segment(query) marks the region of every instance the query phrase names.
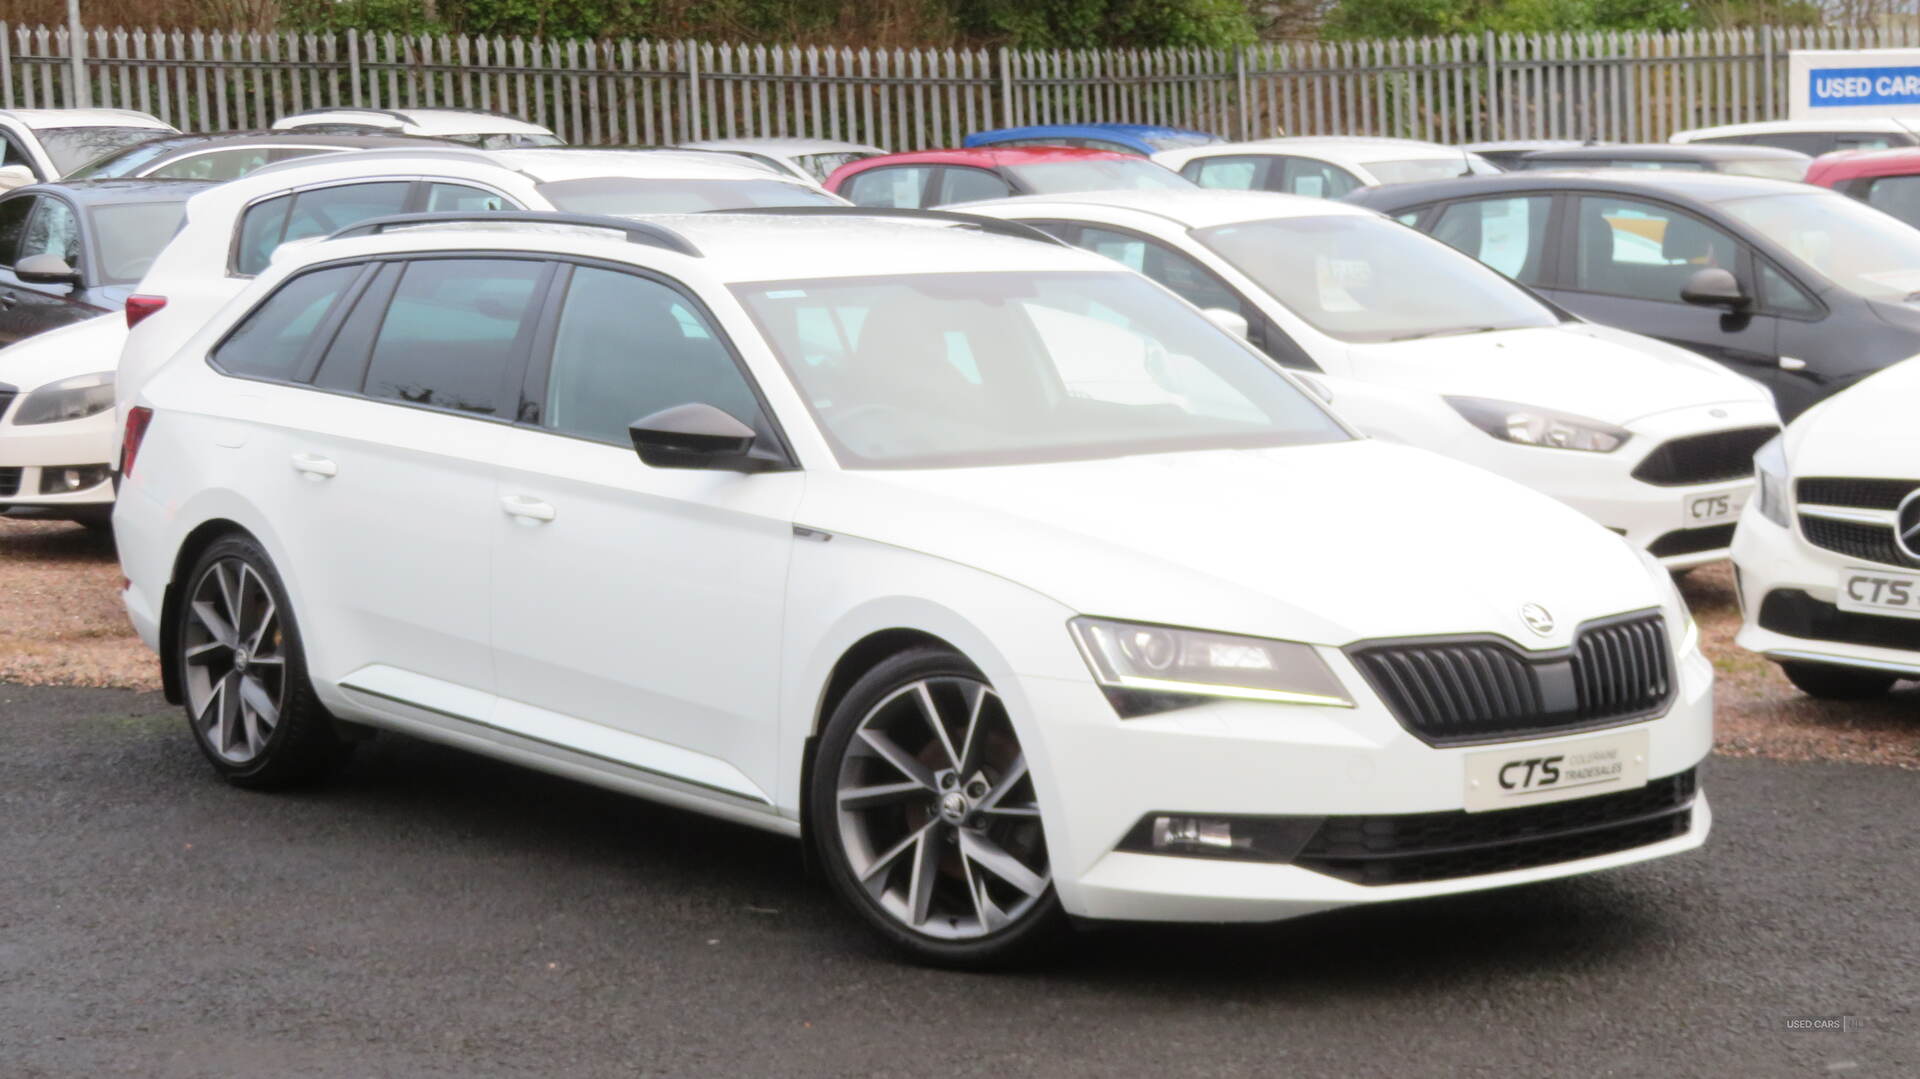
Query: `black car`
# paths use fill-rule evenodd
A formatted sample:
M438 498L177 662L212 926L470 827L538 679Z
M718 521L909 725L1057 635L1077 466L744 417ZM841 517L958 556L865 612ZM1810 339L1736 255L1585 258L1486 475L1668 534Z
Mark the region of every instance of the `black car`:
M214 185L200 182L111 180L31 185L0 194L0 347L36 334L123 308L128 295L178 228L187 198Z
M133 178L226 181L237 179L268 164L319 154L372 149L449 148L461 145L447 140L388 135L331 135L256 131L213 135L191 134L164 136L118 150L95 160L65 176L65 181Z
M1493 176L1362 189L1347 197L1436 236L1588 319L1687 346L1771 387L1786 419L1885 366L1920 353L1920 230L1833 191L1808 185L1715 173L1596 170L1584 172L1524 171Z
M1677 144L1647 144L1598 145L1542 149L1524 153L1507 169L1621 168L1725 173L1783 180L1802 181L1812 160L1807 154L1768 146Z

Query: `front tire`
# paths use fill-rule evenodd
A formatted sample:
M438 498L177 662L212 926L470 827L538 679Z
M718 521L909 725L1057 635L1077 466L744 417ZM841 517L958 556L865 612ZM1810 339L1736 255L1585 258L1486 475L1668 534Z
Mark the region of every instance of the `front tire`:
M957 654L923 647L894 656L862 676L836 707L823 732L809 790L811 835L820 862L839 895L887 940L923 963L979 969L1030 958L1058 939L1066 923L1052 881L1034 780L1003 703L979 672Z
M279 577L265 551L250 537L235 534L216 541L195 561L179 605L172 657L194 740L218 773L233 785L261 789L282 787L318 778L342 762L352 747L337 737L331 718L317 700L306 672L298 627Z
M1790 661L1780 663L1783 672L1792 684L1808 695L1823 700L1857 701L1878 697L1888 693L1896 679L1894 675L1864 669L1825 664Z

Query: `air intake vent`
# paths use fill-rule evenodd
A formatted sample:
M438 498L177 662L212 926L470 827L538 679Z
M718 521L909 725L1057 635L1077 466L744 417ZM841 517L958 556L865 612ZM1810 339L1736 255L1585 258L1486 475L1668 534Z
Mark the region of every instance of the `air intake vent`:
M1780 431L1771 425L1714 432L1670 440L1656 447L1633 471L1633 478L1657 486L1682 486L1718 482L1750 477L1754 474L1753 454Z

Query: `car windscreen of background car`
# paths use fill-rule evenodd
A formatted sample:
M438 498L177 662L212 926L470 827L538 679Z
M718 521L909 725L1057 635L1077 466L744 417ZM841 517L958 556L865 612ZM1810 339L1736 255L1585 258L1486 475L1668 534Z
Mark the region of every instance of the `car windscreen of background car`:
M790 281L733 286L807 403L842 467L866 469L960 467L1089 459L1188 450L1265 447L1344 440L1349 435L1321 406L1236 339L1146 279L1124 272L995 272Z
M1096 159L1092 160L1036 163L1007 166L1004 170L1015 177L1027 192L1039 194L1073 193L1098 190L1189 189L1196 186L1175 172L1155 163L1139 159Z
M35 129L34 135L38 138L56 169L63 175L108 154L138 143L169 134L165 129L146 127L89 127L79 127Z
M1560 321L1551 309L1496 272L1440 242L1392 222L1371 217L1341 215L1248 222L1195 231L1194 235L1303 319L1329 335L1350 342L1381 342L1489 330L1553 326Z
M1719 169L1723 173L1797 182L1803 181L1812 162L1812 158L1800 159L1757 158L1753 159L1736 159L1724 162Z
M1463 154L1458 157L1447 157L1363 162L1364 167L1383 185L1419 182L1455 178L1471 175L1497 173L1499 169Z
M541 183L536 189L561 211L590 214L626 214L696 212L755 207L843 205L836 197L801 183L773 179L735 180L648 179L619 177L602 177Z
M153 139L145 143L122 148L98 158L66 174L63 178L69 180L113 178L127 176L154 159L177 148L208 141L205 136L192 136Z
M1920 230L1873 208L1842 195L1823 191L1725 200L1717 205L1724 211L1788 251L1843 288L1865 298L1899 302L1913 299L1920 291Z
M134 284L143 276L159 252L177 232L184 213L184 202L141 202L93 206L89 211L100 259L98 274L101 284Z

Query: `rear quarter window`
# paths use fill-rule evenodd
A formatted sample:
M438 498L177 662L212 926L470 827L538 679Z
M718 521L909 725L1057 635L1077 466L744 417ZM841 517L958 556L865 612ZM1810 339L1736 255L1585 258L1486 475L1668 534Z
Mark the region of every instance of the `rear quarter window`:
M313 336L362 270L360 265L342 265L315 270L290 278L250 312L212 353L211 360L220 370L233 375L279 381L292 380Z

